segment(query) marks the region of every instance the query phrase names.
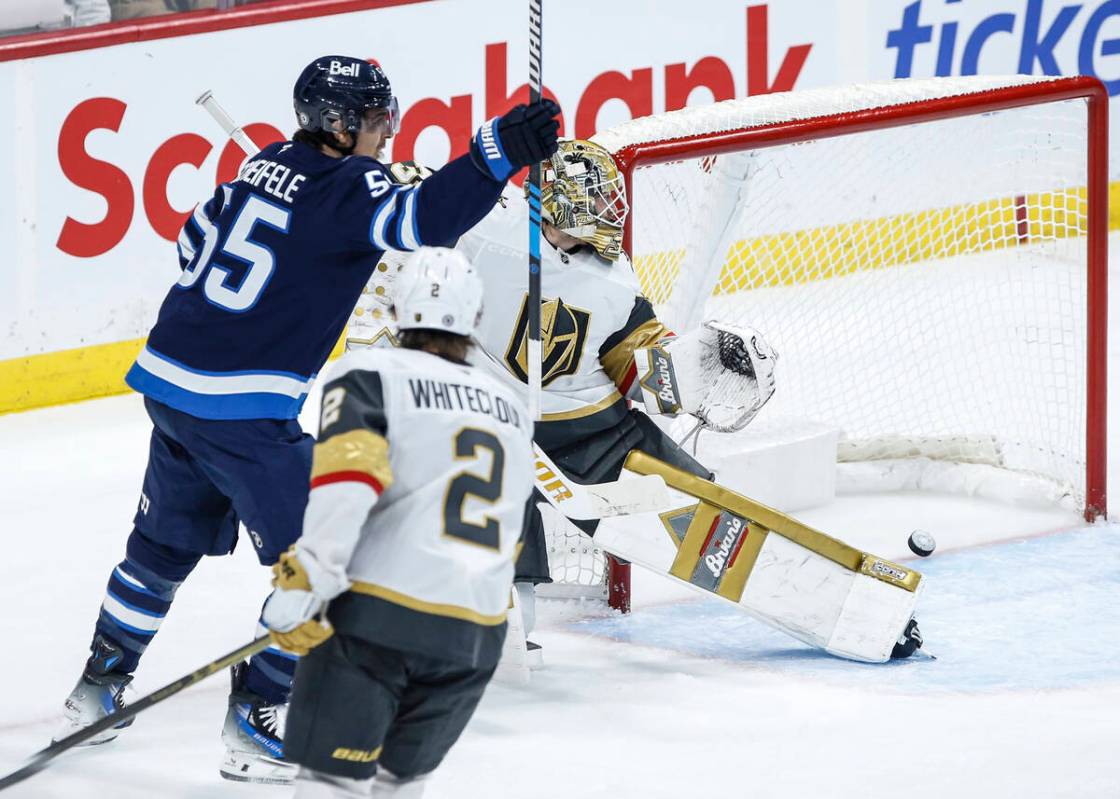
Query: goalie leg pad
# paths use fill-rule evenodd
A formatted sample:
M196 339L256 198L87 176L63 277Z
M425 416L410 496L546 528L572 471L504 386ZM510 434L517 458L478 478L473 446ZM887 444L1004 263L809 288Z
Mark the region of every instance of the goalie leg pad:
M922 582L919 573L856 549L736 493L690 475L640 452L631 454L626 466L639 473L656 473L685 495L679 507L659 514L645 514L604 522L597 534L597 542L607 551L734 603L739 608L806 643L847 659L885 663L913 615Z

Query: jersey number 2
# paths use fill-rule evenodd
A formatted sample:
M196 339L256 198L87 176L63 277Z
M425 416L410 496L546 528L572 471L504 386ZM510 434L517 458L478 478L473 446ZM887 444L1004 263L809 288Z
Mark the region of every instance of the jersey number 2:
M492 504L500 499L502 494L502 476L504 472L504 451L499 440L491 433L476 428L466 428L457 434L454 441L454 452L456 460L469 458L477 460L479 456L479 449L489 450L492 456L489 478L484 479L467 471L461 472L453 478L448 487L443 508L445 535L457 538L492 549L500 549L500 523L492 517L484 517L483 525L473 524L463 519L464 504L469 495Z

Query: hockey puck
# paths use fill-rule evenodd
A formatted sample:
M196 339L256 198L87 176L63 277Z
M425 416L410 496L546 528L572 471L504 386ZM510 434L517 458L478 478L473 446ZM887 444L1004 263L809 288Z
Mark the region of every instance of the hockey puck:
M928 557L933 553L936 547L936 542L932 535L922 530L914 530L908 538L908 545L912 552L922 557Z

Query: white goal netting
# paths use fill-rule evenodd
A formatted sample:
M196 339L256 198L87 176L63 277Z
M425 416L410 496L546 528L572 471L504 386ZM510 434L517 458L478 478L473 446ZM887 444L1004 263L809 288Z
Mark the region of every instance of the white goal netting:
M1088 153L1091 136L1085 98L1055 99L1058 80L1019 77L913 80L761 96L633 120L594 137L630 168L630 250L643 287L664 322L682 332L711 317L760 329L778 351L777 392L762 414L827 422L843 431L838 459L859 461L918 457L995 466L1049 481L1057 495L1080 507L1104 488L1088 484L1087 447L1096 423L1089 415L1090 274ZM993 110L989 99L1013 95L1017 106ZM925 114L901 121L898 108Z

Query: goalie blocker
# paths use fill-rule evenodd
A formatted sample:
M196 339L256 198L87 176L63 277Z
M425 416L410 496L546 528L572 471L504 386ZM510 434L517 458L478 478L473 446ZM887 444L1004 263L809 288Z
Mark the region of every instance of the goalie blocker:
M744 611L806 643L840 657L867 662L886 662L901 639L910 639L909 628L923 583L921 573L849 546L762 504L636 450L627 457L625 468L642 475L660 475L670 487L691 496L695 502L679 509L622 518L600 525L595 540L604 550L735 604Z

